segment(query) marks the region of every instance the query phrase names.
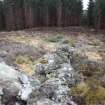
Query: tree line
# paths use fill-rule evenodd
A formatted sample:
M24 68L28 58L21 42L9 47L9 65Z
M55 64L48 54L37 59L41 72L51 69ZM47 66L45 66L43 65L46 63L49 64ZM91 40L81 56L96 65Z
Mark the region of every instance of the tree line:
M89 4L87 14L88 26L95 27L93 28L100 29L105 29L105 0L89 0Z
M82 25L84 15L87 18L85 18L87 22L87 23L84 24L86 25L97 28L98 29L105 29L105 18L104 20L105 14L105 4L104 0L89 0L88 10L84 13L83 6L83 1L81 0L2 0L4 1L0 1L0 29L3 30L17 30L27 28L40 27L44 26L45 27L52 27L50 26L57 27L76 26Z
M59 27L64 26L75 26L80 25L80 22L82 14L82 0L5 0L0 2L0 29L5 28L3 29L12 30L16 30L20 29L36 27L43 26L55 26Z

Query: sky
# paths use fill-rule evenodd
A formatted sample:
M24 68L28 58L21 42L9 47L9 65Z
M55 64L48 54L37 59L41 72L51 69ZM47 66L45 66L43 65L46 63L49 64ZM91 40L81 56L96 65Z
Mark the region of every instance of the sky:
M89 0L83 0L83 5L85 11L87 9Z

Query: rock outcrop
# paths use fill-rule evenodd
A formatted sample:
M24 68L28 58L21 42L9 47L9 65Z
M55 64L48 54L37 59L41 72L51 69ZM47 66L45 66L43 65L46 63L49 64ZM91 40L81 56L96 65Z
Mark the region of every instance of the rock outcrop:
M32 77L29 77L21 72L14 69L6 64L1 62L0 65L0 105L77 105L76 103L72 101L71 92L71 88L75 85L78 80L78 75L74 69L73 69L70 61L71 57L72 50L69 48L68 44L61 44L60 47L57 47L56 51L50 54L46 54L40 61L36 66L35 73Z
M29 97L29 95L33 92L31 91L35 88L37 88L40 82L36 85L36 87L34 85L34 88L31 84L32 81L34 81L29 78L29 77L22 73L18 71L17 71L13 68L9 66L3 62L1 62L0 65L0 105L26 105L26 102Z
M72 51L67 44L63 44L59 46L61 47L57 47L56 51L51 54L48 54L46 55L41 59L39 64L37 64L35 71L35 77L36 77L41 81L41 85L39 89L34 91L31 95L30 99L28 101L27 105L77 105L74 101L73 103L71 96L70 97L71 91L71 87L75 85L77 81L77 78L78 76L76 72L72 67L70 62L70 58Z

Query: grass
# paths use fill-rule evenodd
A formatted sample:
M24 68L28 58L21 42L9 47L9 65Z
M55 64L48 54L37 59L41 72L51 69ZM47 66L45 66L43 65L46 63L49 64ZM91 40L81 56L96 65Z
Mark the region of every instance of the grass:
M89 79L88 82L84 83L77 84L76 86L72 88L72 95L76 96L76 94L80 94L80 96L84 97L86 102L86 105L103 105L103 104L105 101L105 88L104 88L98 84L97 83L96 81L92 80L90 81Z
M35 60L28 56L24 55L25 56L20 55L18 57L17 55L15 62L22 70L24 72L28 75L32 75L34 71L35 61Z
M70 39L69 44L71 47L75 47L75 43L72 39L71 41Z
M73 62L73 65L72 63L74 69L75 68L77 71L78 69L78 72L83 74L83 76L89 77L94 76L98 76L96 77L101 76L105 74L104 70L105 72L105 67L103 62L97 62L93 60L87 59L89 58L85 55L83 55L76 53L77 54L73 54L72 58Z
M44 40L48 42L53 42L54 43L59 42L63 39L63 35L62 34L58 34L56 35L50 36L45 38Z
M79 95L84 97L86 102L86 105L104 105L105 101L105 88L100 78L104 76L105 74L105 69L104 64L103 64L100 62L91 61L87 58L83 56L80 56L80 54L74 54L73 57L74 61L75 59L74 64L74 68L79 70L77 71L84 76L85 80L82 82L78 84L70 90L72 90L72 95L76 96L78 93Z

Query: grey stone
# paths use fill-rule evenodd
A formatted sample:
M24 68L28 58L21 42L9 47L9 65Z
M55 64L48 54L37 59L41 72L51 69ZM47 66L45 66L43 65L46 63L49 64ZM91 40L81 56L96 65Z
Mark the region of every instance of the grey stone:
M35 73L38 75L45 75L45 69L43 64L40 63L36 65Z
M71 64L71 58L70 58L72 50L70 52L70 47L66 44L64 44L57 47L56 51L50 54L46 54L43 58L44 59L49 62L47 62L44 64L39 63L36 68L35 73L35 77L37 77L40 81L41 79L41 85L38 90L38 95L36 91L33 91L28 101L28 104L26 105L77 105L76 103L70 100L70 96L69 95L71 90L70 88L76 84L76 80L77 74L75 70L73 68ZM54 104L51 103L54 102Z
M69 87L66 85L65 86L65 81L61 80L58 78L53 78L55 79L51 79L45 82L44 85L41 86L40 91L43 93L49 98L55 101L56 102L63 102L63 104L66 100L66 98L68 98Z
M54 102L47 98L42 98L38 100L31 104L31 103L28 105L59 105L55 103Z
M9 66L3 62L1 63L0 64L0 84L3 84L1 85L0 86L3 88L7 88L8 87L12 89L13 89L14 86L15 88L15 89L19 90L21 88L21 84L19 82L19 77L20 73L12 68L12 67Z
M1 96L0 98L2 98L2 102L0 102L6 105L15 105L15 104L18 99L19 96L19 100L21 100L26 101L29 97L29 95L33 92L31 91L37 87L38 86L34 87L36 86L33 87L30 82L30 78L24 74L20 72L15 70L15 69L12 68L14 67L9 66L3 62L1 62L0 65L0 96ZM22 105L24 105L23 103Z
M46 65L46 69L47 71L45 72L49 71L50 73L51 70L55 70L61 67L60 66L60 65L57 59L56 60L56 55L54 54L50 54L43 56L46 57L44 58L48 60L48 64Z

